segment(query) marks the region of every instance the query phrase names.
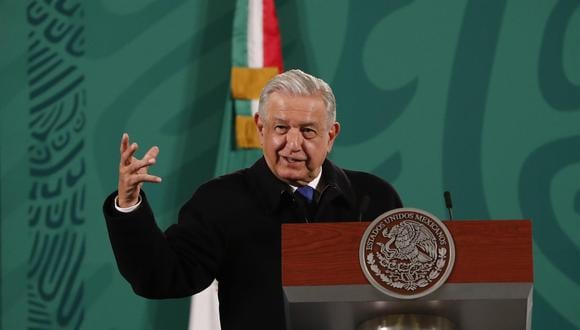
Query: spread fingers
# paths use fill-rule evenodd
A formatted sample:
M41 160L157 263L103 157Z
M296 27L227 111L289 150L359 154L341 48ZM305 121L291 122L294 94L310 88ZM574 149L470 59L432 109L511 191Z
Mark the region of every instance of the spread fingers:
M142 169L150 166L154 164L155 164L156 160L155 158L145 158L141 159L133 159L129 165L125 167L125 171L128 173L135 173Z
M133 157L133 156L138 148L138 147L137 143L133 143L127 147L121 154L121 166L126 166L132 163Z
M156 176L144 173L140 174L138 174L132 175L129 181L130 184L137 184L145 182L158 183L162 181L161 177Z

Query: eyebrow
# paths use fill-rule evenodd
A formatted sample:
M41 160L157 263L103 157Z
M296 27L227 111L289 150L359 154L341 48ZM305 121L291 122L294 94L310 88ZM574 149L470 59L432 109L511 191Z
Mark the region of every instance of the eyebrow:
M287 119L283 119L279 117L273 117L275 118L271 118L273 124L274 123L282 123L287 124L288 122L288 120ZM317 122L311 121L310 122L300 123L299 127L313 126L317 126L316 123Z

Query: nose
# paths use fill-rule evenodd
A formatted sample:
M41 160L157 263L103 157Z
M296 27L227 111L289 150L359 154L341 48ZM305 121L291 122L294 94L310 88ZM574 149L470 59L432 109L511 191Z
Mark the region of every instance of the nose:
M303 137L301 133L298 129L290 129L286 136L287 142L287 147L292 151L300 151L301 149L302 144L303 140Z

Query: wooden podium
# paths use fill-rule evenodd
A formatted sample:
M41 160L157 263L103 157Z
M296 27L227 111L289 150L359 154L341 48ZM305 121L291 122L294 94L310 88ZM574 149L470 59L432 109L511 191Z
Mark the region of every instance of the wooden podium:
M530 220L458 221L444 221L454 239L456 250L455 266L446 283L432 294L413 300L401 300L385 295L370 285L363 274L358 257L360 241L369 222L294 224L285 224L282 228L282 280L287 303L287 316L292 330L352 330L366 320L385 315L396 314L424 314L442 316L452 321L459 330L500 330L531 329L531 317L533 282L532 236Z

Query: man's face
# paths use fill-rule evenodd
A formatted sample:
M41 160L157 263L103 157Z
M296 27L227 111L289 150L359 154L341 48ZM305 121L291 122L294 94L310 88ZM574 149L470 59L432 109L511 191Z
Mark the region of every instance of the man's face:
M318 95L310 96L293 96L275 92L270 95L265 107L266 118L261 118L257 113L254 118L257 127L265 158L269 168L277 178L287 183L299 186L307 184L319 174L322 164L330 151L334 141L341 128L337 122L329 124L326 109L322 97Z

